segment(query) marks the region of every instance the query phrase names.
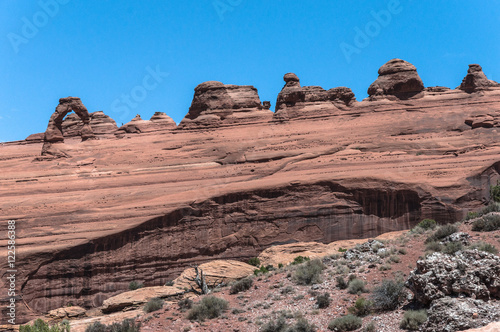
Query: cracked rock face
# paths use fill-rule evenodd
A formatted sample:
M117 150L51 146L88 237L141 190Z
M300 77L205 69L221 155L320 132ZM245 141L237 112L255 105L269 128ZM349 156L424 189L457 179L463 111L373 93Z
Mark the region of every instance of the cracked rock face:
M429 332L441 331L448 332L452 332L481 327L500 319L500 307L498 304L488 303L481 300L476 300L468 298L458 298L444 297L433 302L428 313L428 321L422 326L422 331Z
M466 75L458 89L462 90L468 93L477 92L475 91L485 90L492 87L500 87L500 83L488 79L484 73L481 66L478 64L470 64L467 75Z
M428 304L438 299L448 296L466 295L478 299L488 300L492 297L500 297L500 257L484 252L476 250L466 250L457 252L454 256L440 253L435 253L422 260L417 261L417 268L411 272L407 282L407 286L415 295L416 299L424 304Z
M421 92L424 90L424 85L418 74L415 66L410 63L400 59L392 59L381 67L378 72L379 76L376 81L371 84L368 90L369 96L385 96L390 95L398 97L402 99L408 98Z

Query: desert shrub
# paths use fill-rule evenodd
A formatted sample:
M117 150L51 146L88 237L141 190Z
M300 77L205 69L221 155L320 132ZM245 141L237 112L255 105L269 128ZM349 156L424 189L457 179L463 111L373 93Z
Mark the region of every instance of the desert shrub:
M426 244L426 251L435 252L441 252L443 249L443 247L439 242L435 241L431 241Z
M498 182L497 181L497 185L493 186L490 188L490 192L491 200L495 202L500 202L500 183Z
M477 212L469 211L471 212L468 212L465 218L465 220L469 220L474 219L478 217L479 217L479 213Z
M316 304L320 309L327 308L330 304L330 297L329 293L325 293L316 296Z
M488 214L492 212L500 212L500 203L498 202L490 202L490 204L484 207L478 211L476 213L476 217L480 217Z
M398 263L402 260L396 255L392 255L392 257L391 255L389 259L391 262Z
M148 313L156 311L162 308L164 303L164 302L162 299L158 298L151 298L146 304L143 309L146 313Z
M486 215L474 221L472 225L472 230L475 231L481 231L488 232L498 230L500 229L500 215L499 215L489 214L491 215Z
M285 318L286 317L280 316L275 320L271 320L266 323L262 328L261 331L266 332L284 332L288 329L288 325Z
M362 326L362 322L361 318L358 317L353 315L347 315L336 319L332 321L328 324L328 329L335 331L353 331L361 327Z
M310 260L305 263L300 265L293 274L293 278L296 283L300 285L310 285L322 282L320 276L324 266L320 260L316 259L314 260Z
M407 250L404 248L400 248L399 247L398 252L400 255L405 255L407 254Z
M253 257L248 260L248 264L258 267L260 266L260 259L257 257Z
M254 275L258 276L260 274L265 274L269 272L269 270L264 266L260 266L260 268L259 269L255 269L254 271Z
M427 320L427 312L424 310L420 310L416 311L412 310L408 310L410 311L405 312L404 316L400 324L401 329L412 330L419 330L420 326Z
M299 256L295 257L293 262L290 264L294 265L298 265L303 263L307 261L310 261L310 259L311 258L302 256Z
M379 270L381 271L385 271L393 269L392 268L390 264L384 264L380 266L379 265Z
M421 221L417 226L422 228L425 230L433 229L436 228L437 224L435 220L431 219L425 219Z
M348 285L348 292L351 294L356 294L366 292L365 285L364 281L356 278L352 280L351 280Z
M463 246L461 242L449 242L445 244L444 245L442 251L443 253L451 255L455 254L458 250L459 251L463 249Z
M488 243L481 241L477 241L479 242L473 243L470 247L471 249L475 249L493 254L498 254L498 249L494 246Z
M114 323L110 325L105 325L97 321L87 326L85 332L139 332L141 323L137 323L132 319L126 319L119 323Z
M180 300L179 299L178 304L177 302L180 311L183 312L192 308L193 304L193 302L191 299L187 298L184 299Z
M348 249L340 247L339 247L338 251L342 253L342 252L346 252Z
M187 318L192 321L203 321L207 319L212 319L220 316L223 312L227 310L229 305L227 301L223 299L218 298L214 296L208 296L203 298L200 302L192 307L188 313Z
M230 290L230 294L236 294L240 292L246 291L250 289L253 283L253 280L250 278L245 278L235 282L231 287Z
M144 287L144 285L143 284L136 281L131 281L128 286L129 290L136 290Z
M366 325L363 330L363 332L374 332L376 331L376 327L374 322L372 321Z
M347 282L345 280L342 276L337 276L336 279L336 286L340 289L346 289L348 286Z
M278 269L282 269L284 267L283 263L279 263L278 265Z
M404 289L404 282L401 280L383 280L381 285L374 288L372 296L372 300L375 308L379 310L393 310L397 308L405 298L406 293Z
M286 330L286 332L312 332L316 331L316 326L312 324L309 323L305 318L301 317L299 318L298 318L295 324Z
M60 324L56 324L51 327L46 322L41 319L37 319L33 324L34 325L24 325L20 326L19 331L22 332L70 332L70 328L69 323L65 322Z
M358 316L364 316L368 315L371 311L373 306L373 303L369 300L368 300L363 297L359 297L356 301L354 305L348 309L350 313L355 315Z
M440 227L434 232L435 233L428 238L427 237L426 243L427 243L440 240L454 233L458 232L458 228L456 226L449 224Z

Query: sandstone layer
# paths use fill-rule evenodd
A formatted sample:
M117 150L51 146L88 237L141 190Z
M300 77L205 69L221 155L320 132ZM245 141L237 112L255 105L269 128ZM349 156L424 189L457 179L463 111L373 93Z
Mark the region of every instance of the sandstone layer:
M82 141L77 137L69 137L59 144L69 157L62 159L38 159L43 143L6 143L0 147L0 183L2 231L6 230L6 220L16 220L17 258L18 314L26 318L71 304L87 308L100 306L108 298L128 289L129 282L142 279L147 286L160 286L178 276L185 268L215 259L234 259L244 261L272 246L312 241L327 244L333 241L375 237L382 233L408 229L424 218L432 218L441 223L453 222L489 200L489 187L500 178L500 147L497 127L470 127L465 121L500 109L500 88L468 93L461 90L422 91L420 98L364 100L341 108L339 102L330 103L331 112L312 111L305 102L301 115L282 122L226 121L219 108L209 106L196 116L197 101L190 116L194 119L213 113L223 121L219 128L143 132L123 140L113 136L103 139ZM261 112L252 89L246 88L240 100L245 107L233 109L232 115L253 105L255 112ZM5 270L7 240L1 240L0 269ZM228 88L215 84L217 93L242 92L237 88ZM6 288L3 272L0 288ZM2 296L2 309L8 299Z
M157 112L148 120L143 120L140 115L136 115L132 120L119 128L115 133L115 135L120 136L127 133L138 134L151 132L168 130L172 130L176 128L176 124L174 120L163 112Z

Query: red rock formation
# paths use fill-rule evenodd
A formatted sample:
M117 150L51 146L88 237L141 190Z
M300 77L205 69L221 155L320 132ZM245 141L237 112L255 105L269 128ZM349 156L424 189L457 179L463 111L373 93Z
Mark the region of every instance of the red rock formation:
M126 124L121 127L114 133L119 136L125 133L145 133L158 131L171 130L175 129L177 126L174 120L167 115L163 112L155 112L155 113L150 120L143 120L140 115L136 115L136 117Z
M103 111L96 111L98 112L89 113L90 123L89 121L90 127L95 136L113 134L118 128L114 120L109 117L110 116L105 115ZM80 117L75 113L67 115L64 119L62 123L62 131L64 137L72 137L79 136L82 131L84 124Z
M410 63L400 59L392 59L382 66L378 72L379 76L376 81L371 84L368 90L369 96L394 96L398 98L405 99L416 95L424 90L424 85L418 74L415 66Z
M481 66L477 64L470 64L469 67L468 72L458 89L462 90L469 93L488 89L494 87L500 87L500 83L498 83L492 80L489 80L483 72Z
M309 241L328 243L336 240L372 237L384 232L407 229L425 217L448 223L461 218L467 210L481 206L489 199L489 186L500 179L500 164L497 128L470 129L464 121L500 108L500 88L493 88L472 95L458 89L439 92L424 91L421 98L364 100L338 111L335 101L323 115L297 117L285 122L232 123L215 130L169 130L130 135L125 144L114 137L81 142L75 137L66 138L65 150L70 158L32 162L39 153L42 144L7 143L0 147L0 187L2 220L17 220L19 247L17 259L19 293L27 305L18 305L18 316L28 319L34 314L66 306L68 302L85 307L98 306L107 298L127 289L129 281L144 280L147 286L161 285L179 275L187 266L203 263L214 258L246 260L273 245ZM313 115L317 104L304 102L301 113ZM5 272L1 273L0 288L5 289ZM6 253L6 241L2 239L0 251ZM5 271L6 259L1 259L0 270ZM242 91L230 88L228 94ZM221 107L209 110L218 113Z
M230 124L237 124L263 122L271 120L272 116L272 112L263 108L256 88L250 86L226 85L220 82L212 81L201 83L196 87L194 97L188 113L178 126L182 129L193 129L207 127L217 127Z

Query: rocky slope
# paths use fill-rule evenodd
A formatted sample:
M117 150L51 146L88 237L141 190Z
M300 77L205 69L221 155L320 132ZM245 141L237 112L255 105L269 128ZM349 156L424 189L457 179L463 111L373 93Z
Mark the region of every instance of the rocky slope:
M378 91L376 97L357 102L347 88L325 91L300 86L293 75L285 75L286 85L278 98L276 114L266 110L253 87L229 86L212 82L198 86L189 113L178 128L135 132L120 131L118 135L99 136L83 141L78 137L67 137L56 146L67 158L41 158L42 143L35 141L11 142L0 146L0 183L2 230L6 229L6 220L17 220L17 252L19 316L28 319L34 314L65 306L70 303L88 308L101 305L105 299L126 289L131 280L144 280L147 286L161 285L177 276L187 267L214 259L247 259L274 245L306 241L328 243L336 240L372 237L387 232L408 229L423 218L431 217L442 223L459 220L468 209L477 208L489 199L488 187L499 179L500 168L497 113L500 108L500 88L490 85L474 91L425 89L412 96L389 94L400 84L394 80L394 88ZM1 240L0 267L5 271L7 241ZM473 126L475 120L491 116L491 126ZM382 70L389 75L403 65L395 60L394 69ZM293 105L294 95L289 89L297 89L297 101Z

